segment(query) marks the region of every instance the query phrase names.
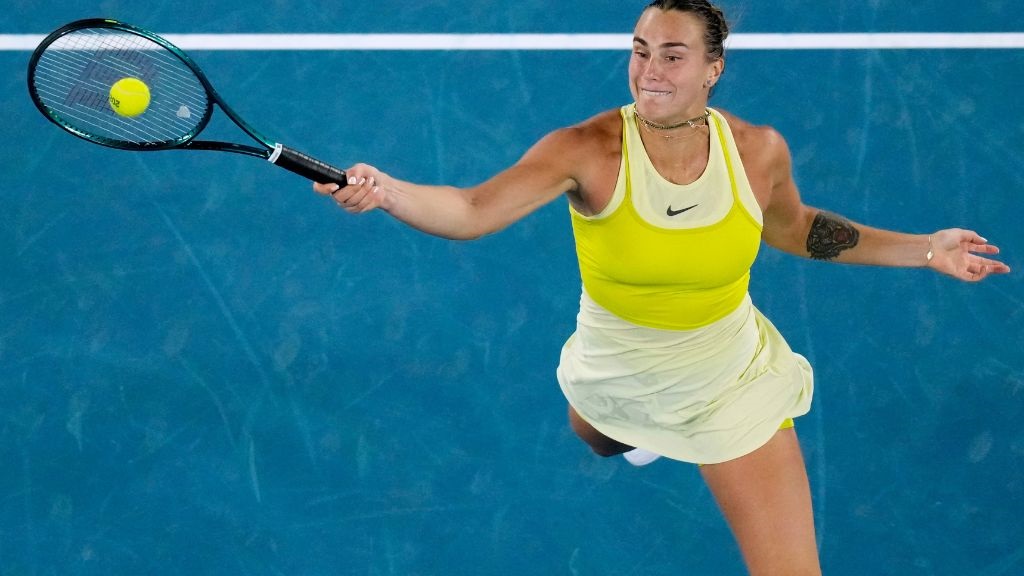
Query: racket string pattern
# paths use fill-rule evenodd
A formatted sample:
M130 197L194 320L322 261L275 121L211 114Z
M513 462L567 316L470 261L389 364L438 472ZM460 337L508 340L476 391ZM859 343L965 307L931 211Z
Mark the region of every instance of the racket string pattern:
M85 129L94 137L108 140L107 144L125 143L137 146L171 145L184 141L195 134L204 126L211 111L211 103L203 85L183 62L158 44L144 37L113 29L89 29L75 31L57 38L42 54L35 69L36 86L40 100L68 125ZM116 114L109 104L110 87L125 76L139 78L149 86L151 95L149 107L144 115L138 118L129 118Z

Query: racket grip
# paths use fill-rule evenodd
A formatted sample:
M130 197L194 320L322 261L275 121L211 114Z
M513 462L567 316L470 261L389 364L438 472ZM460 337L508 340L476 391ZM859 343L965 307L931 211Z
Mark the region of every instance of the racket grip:
M342 187L348 184L346 172L301 152L284 146L277 143L273 152L268 160L272 163L315 182L323 184L330 183L335 183Z

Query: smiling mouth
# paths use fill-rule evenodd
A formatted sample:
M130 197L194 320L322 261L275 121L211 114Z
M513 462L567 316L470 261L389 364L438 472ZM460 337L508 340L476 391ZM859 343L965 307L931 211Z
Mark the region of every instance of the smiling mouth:
M645 95L659 97L663 96L667 96L671 94L671 92L665 91L659 91L644 89L641 88L640 91Z

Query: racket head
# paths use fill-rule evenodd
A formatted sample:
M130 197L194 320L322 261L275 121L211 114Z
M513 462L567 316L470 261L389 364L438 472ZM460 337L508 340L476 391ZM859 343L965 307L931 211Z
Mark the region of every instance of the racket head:
M158 150L185 146L208 125L217 98L213 88L198 67L181 50L153 33L118 21L106 19L86 19L67 24L47 36L34 51L29 61L28 88L34 104L46 118L72 134L101 145L128 150ZM139 78L149 87L150 101L144 112L133 118L116 114L110 104L110 92L113 84L124 78Z

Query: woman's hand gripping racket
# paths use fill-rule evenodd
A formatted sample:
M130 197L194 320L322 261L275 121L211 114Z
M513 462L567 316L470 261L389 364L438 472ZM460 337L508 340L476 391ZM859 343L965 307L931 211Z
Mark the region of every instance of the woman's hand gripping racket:
M37 108L50 120L70 133L95 143L115 148L140 151L186 149L226 151L260 157L315 182L345 185L347 180L345 172L302 153L266 139L247 124L224 103L197 65L177 47L151 32L113 20L89 19L70 23L48 35L35 50L29 62L28 83L30 95ZM194 140L210 122L214 104L259 145L255 146L227 142Z

